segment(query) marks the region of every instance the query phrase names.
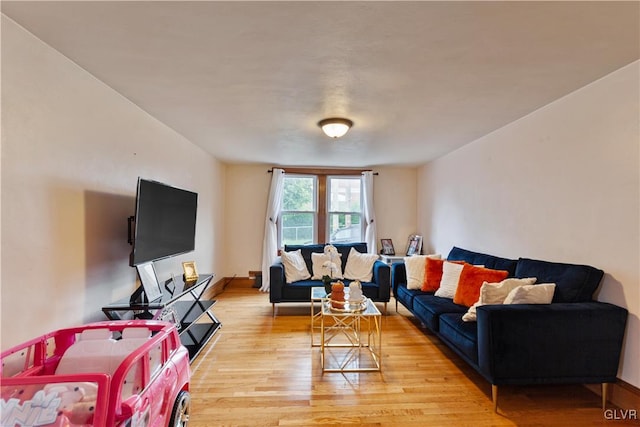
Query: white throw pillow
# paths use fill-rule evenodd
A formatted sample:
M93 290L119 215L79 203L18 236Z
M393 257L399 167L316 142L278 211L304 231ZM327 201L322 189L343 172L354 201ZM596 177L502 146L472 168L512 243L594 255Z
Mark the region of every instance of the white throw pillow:
M284 266L286 282L291 283L297 281L309 279L311 276L308 271L307 267L301 253L300 248L297 251L287 252L282 251L281 256L282 262Z
M509 278L497 283L492 283L484 282L480 289L480 296L478 302L477 302L469 308L468 312L463 315L462 320L466 322L476 321L477 319L476 308L481 305L498 304L503 304L504 300L512 290L518 287L528 285L533 285L537 278L525 278L521 279Z
M331 256L325 253L316 253L311 253L313 275L312 276L312 280L321 280L326 275L336 279L341 279L343 278L341 262L341 254L337 253L337 257L334 257L335 268L333 270L330 268Z
M420 290L424 284L425 278L425 266L427 258L437 259L441 259L441 254L432 254L430 255L417 255L404 258L407 278L407 289Z
M439 289L435 291L435 296L453 299L455 295L461 273L464 265L445 261L443 264L443 273Z
M344 272L344 278L351 280L358 280L362 282L370 282L373 274L373 265L378 258L377 254L360 253L351 247L347 260Z
M506 298L503 304L550 304L552 301L556 285L553 283L549 283L545 284L539 284L522 286L512 290Z

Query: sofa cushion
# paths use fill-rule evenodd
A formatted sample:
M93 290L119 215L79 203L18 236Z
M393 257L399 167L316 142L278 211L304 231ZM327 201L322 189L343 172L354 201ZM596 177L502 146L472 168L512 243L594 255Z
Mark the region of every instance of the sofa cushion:
M463 322L461 313L444 313L439 318L439 335L462 354L475 364L479 363L478 362L477 327L476 323Z
M281 252L281 259L284 266L286 282L290 283L302 280L309 279L311 276L303 258L300 249L288 252Z
M416 295L433 295L433 292L427 293L420 290L409 290L406 286L402 285L397 287L395 291L395 298L410 310L413 310L413 301Z
M499 283L508 277L509 272L505 270L496 270L465 264L461 273L459 282L453 299L456 304L460 304L469 307L476 303L479 299L481 286L486 282L491 283Z
M527 285L532 285L536 282L536 278L524 278L520 279L512 278L508 278L499 283L483 283L480 289L480 295L478 301L473 305L469 309L462 319L466 322L475 322L477 318L477 307L490 304L502 304L511 291L517 287Z
M453 261L464 261L470 264L477 265L481 265L487 268L498 270L505 270L509 272L509 277L514 277L518 261L510 259L498 257L491 255L475 252L457 247L454 246L448 255L446 260ZM536 277L534 276L520 276L523 277Z
M446 261L443 264L443 273L439 288L435 291L435 295L439 297L449 298L453 299L455 295L464 264L460 264Z
M416 294L413 300L413 312L416 317L430 329L436 333L439 329L439 315L446 313L460 313L460 317L467 311L467 307L466 307L453 303L452 299L437 297L435 295L427 294Z
M334 260L335 265L332 269L331 262L331 255L324 253L311 253L312 265L312 280L321 280L326 275L332 278L338 279L342 279L343 277L341 266L341 257L340 253Z
M342 269L343 273L345 271L346 265L351 248L354 248L357 252L362 253L367 253L367 244L363 242L357 243L334 243L333 245L338 251L341 255Z
M556 285L553 302L587 302L592 300L593 294L596 290L603 276L603 271L587 265L568 264L520 258L518 261L515 276L519 278L530 277L536 277L538 283L555 283Z
M306 265L309 272L313 271L312 264L311 253L324 253L324 244L314 244L310 245L285 245L284 250L285 252L289 252L293 251L300 250Z
M410 289L418 290L422 289L425 284L426 276L426 261L428 258L435 259L440 259L442 255L436 254L430 255L416 255L404 258L404 262L406 267L407 284L407 288Z
M550 304L553 298L555 286L555 284L536 284L532 285L526 285L518 287L512 290L504 300L504 304Z
M348 258L344 272L344 278L354 280L358 280L367 282L372 280L373 272L373 265L379 257L377 254L360 253L356 249L352 247L349 252Z

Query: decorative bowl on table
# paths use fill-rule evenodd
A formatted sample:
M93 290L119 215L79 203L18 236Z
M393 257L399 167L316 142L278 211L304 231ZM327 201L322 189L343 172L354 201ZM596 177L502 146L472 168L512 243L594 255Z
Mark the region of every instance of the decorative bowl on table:
M329 308L333 311L340 312L354 312L365 311L367 304L367 298L363 296L361 299L357 300L345 299L347 300L333 300L330 293L327 296Z

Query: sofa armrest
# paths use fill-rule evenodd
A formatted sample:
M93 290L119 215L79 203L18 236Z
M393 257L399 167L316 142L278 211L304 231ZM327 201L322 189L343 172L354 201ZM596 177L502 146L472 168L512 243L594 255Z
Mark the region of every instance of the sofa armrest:
M393 291L394 295L397 295L397 288L401 283L405 284L407 283L406 272L406 267L403 261L402 263L394 263L391 267L391 276Z
M378 297L379 301L390 301L390 290L391 284L390 273L390 269L389 265L379 260L374 263L373 270L373 274L372 281L378 285Z
M545 305L490 305L477 307L478 357L479 369L482 375L493 384L597 383L612 382L616 380L628 310L611 304L596 302L579 303L556 303Z
M285 276L284 265L278 261L270 266L270 286L269 290L270 300L271 303L277 303L282 301L282 292L285 282Z

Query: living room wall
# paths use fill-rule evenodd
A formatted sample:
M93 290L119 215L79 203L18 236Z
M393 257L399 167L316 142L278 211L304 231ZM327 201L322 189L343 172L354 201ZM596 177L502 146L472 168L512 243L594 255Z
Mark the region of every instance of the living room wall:
M619 378L640 388L640 276L639 272L640 248L640 104L640 62L635 62L468 145L421 168L418 175L418 198L419 226L431 251L447 254L453 245L505 257L526 257L562 262L592 265L606 271L596 299L627 307L629 316Z
M106 320L99 308L105 304L130 295L136 286L135 270L128 266L127 217L135 214L136 179L140 176L199 192L196 251L158 264L160 277L168 279L170 271L182 274L181 260L196 260L200 271L220 273L222 245L222 204L225 167L212 157L148 114L6 17L2 15L2 88L1 241L1 345L4 349L50 330L96 320Z
M267 171L272 167L268 165L230 164L226 166L225 215L225 277L246 277L249 270L260 270L261 266L265 216L271 176ZM417 225L416 189L417 167L398 167L386 166L372 168L378 175L374 177L374 202L377 220L378 244L380 238L392 238L397 254L405 251L408 235L416 232Z

